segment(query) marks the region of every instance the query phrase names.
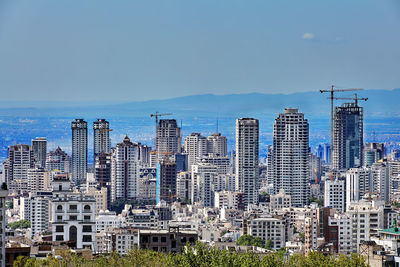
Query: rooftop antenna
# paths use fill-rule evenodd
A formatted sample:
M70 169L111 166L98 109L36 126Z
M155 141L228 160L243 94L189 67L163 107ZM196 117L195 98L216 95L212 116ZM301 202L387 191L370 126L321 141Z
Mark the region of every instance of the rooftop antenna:
M218 133L218 118L217 116L216 123L216 133Z

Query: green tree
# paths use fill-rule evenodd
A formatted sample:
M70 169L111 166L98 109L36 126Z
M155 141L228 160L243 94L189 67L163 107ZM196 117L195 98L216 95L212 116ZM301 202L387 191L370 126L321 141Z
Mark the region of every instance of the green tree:
M20 228L18 229L23 229L30 228L31 223L29 222L31 221L25 220L21 220L19 221L13 222L8 224L11 229L14 230Z
M272 240L268 240L265 244L265 249L270 249L268 250L272 249L273 245L273 244Z

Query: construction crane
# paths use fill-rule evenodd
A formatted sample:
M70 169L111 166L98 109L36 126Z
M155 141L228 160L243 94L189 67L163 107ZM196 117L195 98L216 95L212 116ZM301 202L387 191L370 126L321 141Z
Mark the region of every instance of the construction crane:
M161 114L156 111L155 114L150 114L150 117L155 117L155 120L156 126L157 128L158 121L158 117L169 115L173 115L174 114L170 113Z
M353 100L355 101L355 105L358 105L358 101L360 100L362 101L366 101L369 99L367 98L358 98L358 97L357 93L353 94L356 96L354 98L346 97L334 97L334 100ZM330 97L327 98L330 99Z
M335 98L334 94L337 92L343 92L354 91L358 91L363 90L362 88L354 89L335 89L333 84L329 90L320 90L320 93L330 93L330 97L327 98L331 100L331 181L333 181L333 165L334 145L333 134L334 112L334 102Z

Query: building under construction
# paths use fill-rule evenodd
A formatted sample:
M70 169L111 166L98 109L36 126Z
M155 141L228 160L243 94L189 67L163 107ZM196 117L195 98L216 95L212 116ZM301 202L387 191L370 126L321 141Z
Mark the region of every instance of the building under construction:
M337 170L358 167L362 166L363 162L363 108L359 106L357 103L345 103L339 107L335 107L334 120L334 140L333 163L333 168Z

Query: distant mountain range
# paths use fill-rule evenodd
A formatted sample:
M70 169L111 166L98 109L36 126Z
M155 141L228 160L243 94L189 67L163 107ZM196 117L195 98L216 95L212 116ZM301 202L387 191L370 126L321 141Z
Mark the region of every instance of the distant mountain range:
M125 103L121 104L106 104L84 103L80 106L76 104L66 102L54 103L50 103L47 108L45 102L41 102L39 107L29 107L30 103L20 103L26 107L16 107L19 103L13 103L14 107L8 108L0 108L0 116L17 116L40 117L45 116L60 117L97 117L101 116L108 117L136 117L147 116L155 111L164 112L170 112L177 116L191 117L202 116L238 117L247 116L256 116L276 117L278 113L283 111L284 107L293 107L297 108L308 116L319 117L328 115L330 109L329 104L328 95L317 92L301 92L303 93L281 94L264 94L256 93L244 94L216 95L212 94L196 95L174 98L163 100L155 100ZM400 89L392 90L366 90L359 92L360 97L369 97L368 101L359 104L365 108L366 117L382 118L387 117L398 117L400 114ZM350 92L337 94L341 97L354 97ZM335 103L349 102L340 100Z

